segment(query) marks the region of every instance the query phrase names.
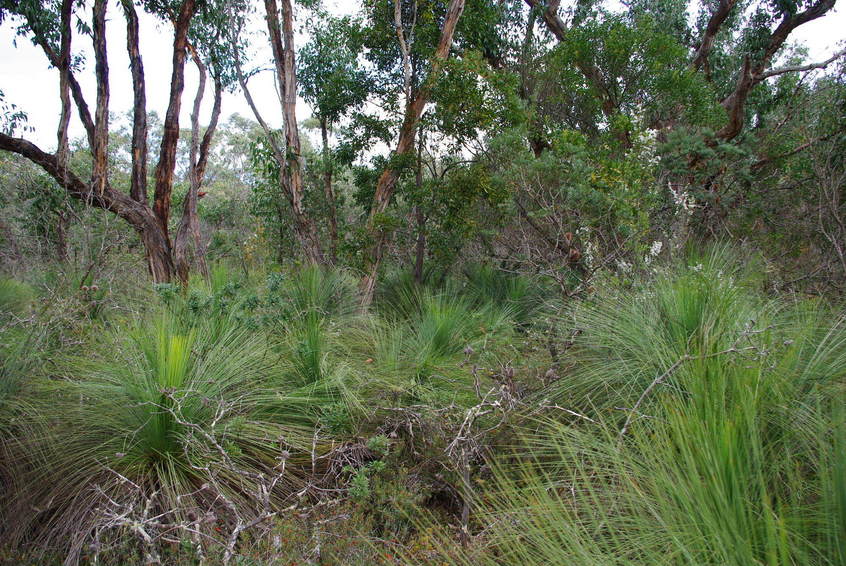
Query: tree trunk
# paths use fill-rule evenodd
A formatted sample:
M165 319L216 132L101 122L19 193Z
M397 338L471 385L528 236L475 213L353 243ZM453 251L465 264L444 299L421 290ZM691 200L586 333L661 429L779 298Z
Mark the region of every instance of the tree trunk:
M298 127L296 117L296 68L294 51L293 10L290 0L282 0L282 23L281 28L278 17L279 11L275 0L265 0L266 19L278 82L282 91L282 105L286 145L284 153L280 156L277 151L277 158L280 162L280 183L289 200L293 212L295 233L308 262L314 264L324 264L324 259L316 227L304 208L303 191L302 160Z
M426 227L427 219L420 206L415 206L415 214L417 225L417 235L415 255L414 276L415 283L422 284L423 280L425 254L426 246Z
M28 13L24 15L33 35L33 41L40 46L53 67L59 70L61 111L57 134L58 144L57 154L48 154L29 141L0 133L0 149L19 154L44 170L72 197L80 200L92 207L107 210L122 218L138 232L145 249L151 276L155 282L169 282L174 273L174 264L168 230L168 221L179 132L178 120L184 83L184 64L189 26L197 8L197 0L182 0L174 20L173 68L168 109L166 115L160 155L156 170L156 189L154 207L148 205L146 193L147 128L144 75L139 46L137 14L131 0L121 0L127 24L127 47L134 90L132 146L132 166L130 195L110 187L108 168L109 108L109 74L106 31L108 1L94 0L92 34L95 62L96 88L96 108L93 118L69 59L71 55L71 24L74 4L69 0L62 0L57 38L46 35L35 15ZM86 133L92 157L91 180L85 183L67 165L67 131L72 97ZM201 180L206 162L201 149L197 179ZM202 146L207 150L214 127L209 126ZM59 255L63 254L61 241L64 228L59 225ZM196 236L196 224L189 220L188 225Z
M175 268L167 235L162 229L158 219L151 218L151 222L138 226L133 226L139 234L144 248L149 271L154 283L170 283L175 273Z
M61 40L59 57L60 89L61 111L59 125L57 132L57 154L60 164L66 167L69 150L68 143L68 130L71 114L70 85L71 43L71 24L73 5L71 0L62 0L60 22L61 20Z
M200 144L200 131L199 116L206 86L207 74L206 68L196 51L192 49L192 57L198 69L199 83L191 115L191 124L192 134L189 159L189 174L190 186L184 202L183 211L173 248L174 263L178 278L183 285L187 285L190 266L189 250L191 239L194 244L194 256L198 267L202 275L208 279L209 274L200 232L197 208L199 197L199 190L203 182L212 137L216 128L221 111L223 85L219 77L215 78L214 102L210 122Z
M99 194L103 194L108 176L108 132L109 74L106 39L106 18L107 0L95 0L94 7L93 30L97 87L94 133L94 142L92 149L93 160L91 189Z
M139 27L138 18L134 7L133 0L122 0L127 26L127 51L130 61L130 66L133 84L133 112L132 151L132 167L130 193L133 199L139 202L147 202L147 139L146 92L144 69L139 46Z
M419 204L414 207L414 212L417 225L417 235L415 255L414 274L415 283L422 284L426 245L426 226L427 218ZM419 196L422 191L423 178L422 159L422 153L424 141L423 131L421 130L418 135L417 158L415 177L415 185Z
M181 5L178 16L174 24L173 63L169 101L163 128L160 153L155 173L156 180L153 210L162 228L169 246L168 227L174 171L176 164L176 152L179 135L179 116L184 85L184 68L188 42L188 29L196 8L196 0L184 0Z
M66 263L69 257L68 252L67 237L67 233L69 221L69 217L63 213L59 213L57 216L56 229L56 249L57 259L62 263Z
M333 264L337 263L337 254L338 234L337 221L336 202L333 187L333 165L331 157L328 139L328 122L323 116L320 120L322 140L323 145L322 150L324 165L323 177L325 198L327 202L330 237L330 259Z
M413 98L407 101L402 125L394 156L404 156L413 150L417 125L429 100L432 83L436 80L442 65L449 55L457 23L464 9L465 0L450 0L438 45L432 59L432 68L426 81ZM377 225L378 218L386 211L394 193L400 172L391 163L395 160L390 160L388 165L383 171L377 183L368 221L368 230L373 243L366 259L365 274L360 283L362 309L367 309L372 302L378 275L388 238L388 233Z
M139 203L123 192L114 190L107 182L101 193L92 190L90 183L85 183L68 168L62 165L55 154L46 153L29 141L0 133L0 149L19 154L44 170L72 197L84 202L90 206L110 211L130 224L139 234L145 249L151 275L155 283L169 282L174 272L169 242L157 218L146 203Z

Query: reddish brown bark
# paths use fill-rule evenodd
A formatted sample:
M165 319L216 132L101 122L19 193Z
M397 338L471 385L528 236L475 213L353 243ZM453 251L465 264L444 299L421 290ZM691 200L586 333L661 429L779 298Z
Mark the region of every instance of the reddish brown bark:
M149 206L135 201L128 195L113 189L106 181L102 192L91 191L91 185L84 182L67 167L63 166L56 155L45 152L29 141L13 137L0 133L0 149L19 154L40 167L46 172L72 197L80 200L91 206L110 211L125 220L139 233L146 252L149 269L154 281L159 282L169 281L173 272L173 266L166 238Z
M751 89L767 77L766 69L771 63L774 56L782 47L792 32L798 27L806 23L822 17L834 7L836 0L818 0L806 10L797 14L785 13L776 29L771 33L766 46L761 56L756 60L746 57L736 82L734 90L721 102L728 115L728 123L717 132L717 137L725 141L733 140L741 132L744 124L745 104Z
M196 0L183 0L177 18L174 24L173 63L168 107L165 118L159 158L155 173L155 188L153 210L169 243L168 228L174 172L176 164L176 152L179 135L179 116L184 85L184 68L187 51L189 26L196 9Z
M713 47L716 36L723 24L730 14L737 0L720 0L717 8L712 14L707 24L698 48L691 65L694 70L704 69L707 78L710 80L710 68L708 62L708 57Z
M127 47L132 75L134 96L133 137L133 161L130 195L111 188L108 177L109 89L109 72L106 40L107 0L95 0L92 25L97 89L95 114L93 118L70 64L72 1L62 0L59 51L55 51L38 21L29 21L35 43L41 47L51 64L59 70L62 111L57 135L59 140L57 154L49 154L23 139L0 134L0 149L15 152L42 168L71 196L84 201L87 205L108 210L128 222L139 234L145 249L150 272L155 282L169 282L174 273L173 255L167 229L178 136L178 118L184 81L184 65L188 28L196 9L196 0L183 0L174 24L175 28L172 83L160 158L156 172L156 196L154 208L148 204L146 193L147 128L144 73L139 49L138 18L131 0L122 0L127 26ZM92 156L92 176L90 182L84 182L67 165L67 126L69 118L71 96L86 131ZM194 214L186 219L188 226L196 228L196 195L206 166L211 140L219 114L222 87L218 82L216 86L214 118L203 139L193 173Z
M133 84L133 126L131 147L132 151L132 166L130 190L132 198L140 202L147 202L147 139L146 92L144 69L139 47L139 27L137 14L132 0L122 0L127 26L127 47Z

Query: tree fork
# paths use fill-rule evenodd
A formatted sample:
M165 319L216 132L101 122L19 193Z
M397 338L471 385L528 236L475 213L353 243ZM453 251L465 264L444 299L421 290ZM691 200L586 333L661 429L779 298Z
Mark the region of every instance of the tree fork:
M432 59L432 68L426 81L411 100L407 100L403 122L396 148L393 153L394 157L406 156L414 149L417 126L431 94L432 83L436 80L443 63L448 57L452 44L457 23L464 9L465 0L450 0L438 45ZM377 226L377 218L387 210L399 179L400 172L390 161L378 180L368 220L368 229L373 243L366 259L365 274L360 283L362 309L368 308L372 302L379 270L388 240L388 233Z

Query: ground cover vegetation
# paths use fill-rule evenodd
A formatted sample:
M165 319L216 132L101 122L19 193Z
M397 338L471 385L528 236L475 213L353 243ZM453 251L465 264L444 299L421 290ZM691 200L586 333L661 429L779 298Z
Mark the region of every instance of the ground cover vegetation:
M621 5L591 1L365 0L341 12L316 1L169 0L165 1L0 0L0 23L40 50L55 73L60 112L54 147L35 143L24 100L0 100L0 564L155 564L184 566L297 564L544 565L846 565L846 322L842 305L846 267L846 53L841 42L817 60L793 33L833 15L835 0L772 2L638 0ZM165 116L148 111L147 85L162 81L154 66L168 69ZM146 56L150 20L173 42L166 62ZM262 73L273 76L278 109L255 103ZM117 77L128 76L133 107L116 108L110 94ZM242 98L251 115L222 117L223 99ZM184 102L186 65L198 78ZM129 75L108 71L125 62Z

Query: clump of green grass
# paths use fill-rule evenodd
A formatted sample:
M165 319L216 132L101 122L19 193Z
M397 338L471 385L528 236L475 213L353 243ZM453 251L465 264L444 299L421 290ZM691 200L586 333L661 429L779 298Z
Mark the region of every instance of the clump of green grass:
M189 326L164 315L116 331L104 341L100 356L67 362L64 379L42 382L33 413L58 424L49 435L28 439L21 457L29 460L29 480L20 503L17 536L75 551L98 527L110 505L156 494L152 504L167 523L193 507L226 517L227 509L220 494L246 509L251 509L250 493L256 493L255 476L238 472L246 470L253 474L272 474L281 450L310 450L311 434L296 424L298 417L265 419L263 389L270 386L265 340L237 325L211 331L201 324ZM278 484L274 498L282 498L298 482L295 472Z
M609 564L718 565L846 565L846 489L843 397L846 390L846 321L820 304L795 305L762 301L729 258L718 254L669 273L639 291L617 294L610 306L598 302L582 314L586 337L578 356L587 367L563 378L555 402L593 416L591 421L573 416L532 423L518 454L495 463L496 486L485 494L478 519L486 531L481 541L467 549L445 544L443 554L432 562L454 564L572 564L589 566ZM427 563L412 556L409 563Z
M550 313L548 307L552 300L552 293L543 280L522 275L504 272L489 265L481 264L464 267L463 274L467 281L466 293L470 298L475 306L482 307L491 303L505 310L518 327L523 328L538 322Z
M761 299L755 289L757 281L725 249L716 248L702 256L693 256L685 265L664 271L651 283L638 290L610 290L575 309L575 324L583 333L577 342L581 352L576 369L556 385L557 395L582 408L608 413L607 418L624 416L616 407L630 406L657 376L683 357L709 355L735 346L746 347L759 331L767 328L773 306ZM691 364L686 364L666 380L671 385L678 376L687 372Z
M34 293L31 287L24 283L11 278L0 277L0 317L7 315L20 315L24 313L34 298Z
M278 275L272 276L268 287L268 293L273 303L280 308L288 322L295 323L307 314L313 314L325 319L333 319L338 320L353 315L358 309L356 281L352 275L342 270L311 266L307 266L285 276Z
M354 428L352 420L360 420L365 413L362 395L362 388L368 379L352 359L351 342L357 339L358 335L350 331L349 320L343 326L324 319L321 314L312 311L296 322L287 326L285 332L277 336L274 349L277 360L274 369L273 393L274 399L269 405L276 411L288 412L297 411L305 426L320 426L330 420L328 428L335 432L347 432Z

